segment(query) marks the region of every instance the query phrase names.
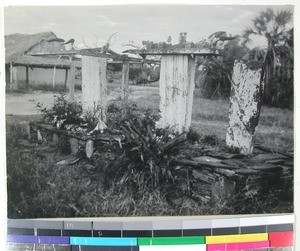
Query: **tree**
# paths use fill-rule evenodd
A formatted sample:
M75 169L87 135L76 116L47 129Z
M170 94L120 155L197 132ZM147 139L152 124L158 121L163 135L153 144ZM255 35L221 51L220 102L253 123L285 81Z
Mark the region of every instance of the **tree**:
M245 39L244 43L246 44L251 41L251 35L256 35L265 38L267 43L267 47L265 49L263 59L263 69L262 80L264 83L264 102L268 104L274 104L279 102L274 96L276 89L276 87L274 91L273 81L275 76L276 69L282 65L280 61L285 60L293 60L293 46L291 41L287 43L287 41L292 39L293 35L291 29L289 29L288 25L292 20L293 15L291 11L287 10L283 10L275 12L271 9L267 9L266 11L262 11L258 16L253 19L253 27L247 28L244 32L243 38ZM284 57L282 53L284 53ZM279 89L276 91L280 91Z
M221 56L215 57L199 58L197 63L201 65L201 70L196 73L196 84L201 87L201 93L204 97L208 98L212 98L216 96L228 96L230 93L231 82L231 78L234 62L237 59L241 59L248 53L249 49L243 45L240 44L240 38L237 36L227 36L225 32L216 32L209 36L208 40L203 40L197 43L199 47L208 49L213 52L218 54Z

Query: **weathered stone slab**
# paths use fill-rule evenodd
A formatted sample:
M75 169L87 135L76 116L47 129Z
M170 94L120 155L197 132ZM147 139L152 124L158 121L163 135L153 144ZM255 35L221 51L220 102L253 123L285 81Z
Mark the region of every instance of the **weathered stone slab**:
M239 159L244 157L245 156L241 154L237 154L222 152L209 152L208 154L209 156L223 159Z
M223 176L227 176L225 177L232 178L236 176L236 175L235 171L226 169L219 168L215 168L217 169L214 169L214 173L215 172L222 175Z
M228 180L227 180L223 178L218 181L215 182L212 186L212 198L213 202L222 202L230 200L230 198L232 198L235 193L235 188L236 184L234 181Z
M240 153L247 155L252 153L254 144L253 139L258 122L260 113L261 104L262 84L260 80L261 76L261 70L252 70L245 64L239 61L235 61L232 79L230 103L229 120L229 127L227 128L226 141L227 146L239 150Z
M205 161L203 162L214 163L221 163L222 160L208 156L202 156L198 157L192 159L199 162Z
M282 159L276 159L274 160L267 160L266 163L269 164L282 164L286 161Z
M69 138L69 140L71 151L72 154L76 154L77 153L79 149L78 150L79 146L79 142L78 139L73 138Z
M173 131L181 133L185 131L188 131L191 124L191 120L194 88L195 84L194 80L195 72L195 59L188 55L163 55L161 60L160 81L160 104L161 118L158 123L158 127L165 128L170 127Z
M260 172L258 170L250 169L242 168L244 169L239 169L235 170L236 175L237 174L250 175L252 175L259 174Z
M214 178L210 176L212 175L208 175L201 171L197 170L192 170L193 175L195 178L196 179L197 179L203 182L210 184L215 180L215 176Z
M93 112L97 110L99 114L97 114L102 121L106 122L107 98L107 88L106 71L107 63L106 59L100 58L101 57L82 56L82 101L83 109L86 113L87 111Z
M247 164L241 161L242 160L232 159L225 159L224 161L223 159L221 163L225 164L231 167L231 169L247 168Z
M204 157L196 157L198 158L193 158L192 160L198 163L199 166L202 166L216 168L227 168L229 167L225 164L221 163L221 160L217 161L206 161L208 160L207 158L209 157L202 158Z
M262 164L258 164L250 167L252 168L252 169L261 171L266 172L273 172L280 171L283 169L279 166L278 166L271 164L264 163Z
M287 159L287 157L281 154L273 154L267 153L265 154L259 154L251 158L246 159L248 160L257 162L255 161L257 161L261 162L273 160L278 160Z
M283 163L286 165L292 167L294 166L294 161L290 160L287 160Z

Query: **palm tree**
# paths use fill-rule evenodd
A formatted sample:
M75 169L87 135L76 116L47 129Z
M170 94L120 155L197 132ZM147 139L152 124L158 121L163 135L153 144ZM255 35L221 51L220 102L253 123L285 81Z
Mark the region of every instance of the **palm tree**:
M247 28L244 32L243 38L245 39L245 44L251 41L250 35L257 35L262 37L266 39L267 45L263 59L263 68L262 81L264 81L264 93L265 103L272 99L271 86L270 80L276 68L279 63L278 58L283 45L286 44L286 40L290 37L290 29L288 25L292 20L293 15L291 11L287 10L282 10L275 13L272 9L267 9L266 11L262 11L258 16L253 19L253 27ZM294 50L291 46L288 50Z

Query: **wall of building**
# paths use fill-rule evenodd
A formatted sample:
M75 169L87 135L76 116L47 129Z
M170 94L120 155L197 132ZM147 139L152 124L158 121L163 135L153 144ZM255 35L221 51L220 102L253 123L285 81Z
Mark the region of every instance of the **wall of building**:
M53 68L47 68L29 67L28 69L28 73L29 85L36 87L40 85L40 86L47 85L52 86L53 82ZM26 82L26 66L14 66L13 69L13 78L15 82L18 82L20 87L22 86L19 84L22 84ZM57 69L56 67L55 74L55 85L58 86L65 86L65 79L66 69ZM81 86L81 82L82 82L81 78L76 78L75 81L75 86ZM69 76L69 71L68 73L68 78Z
M33 86L42 85L52 85L53 73L53 68L42 68L32 67L34 68L29 67L28 70L28 76L29 84ZM13 69L13 75L14 81L21 82L26 82L26 66L14 66ZM66 69L56 69L55 72L55 84L58 85L65 85L65 75Z
M28 70L29 76L29 83L32 85L43 84L47 84L52 85L53 77L53 73L54 69L52 68L29 68L29 72ZM65 75L66 69L56 69L55 72L55 84L58 85L65 85Z

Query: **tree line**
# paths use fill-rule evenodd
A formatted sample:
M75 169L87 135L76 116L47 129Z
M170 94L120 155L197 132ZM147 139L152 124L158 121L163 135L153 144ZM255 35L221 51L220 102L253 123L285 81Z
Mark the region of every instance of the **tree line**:
M262 68L262 80L264 84L264 89L263 100L264 104L282 108L293 108L293 78L294 68L293 59L294 55L293 40L293 28L289 27L293 17L292 12L284 10L276 12L271 9L262 12L252 20L252 26L247 28L244 32L242 36L227 36L225 32L216 32L207 39L199 42L202 46L218 52L221 57L200 59L199 64L200 68L196 76L196 82L202 91L202 95L207 98L221 97L228 96L230 92L232 70L235 59L245 60L255 66ZM266 47L256 47L251 49L247 46L253 38L253 36L263 38L266 42Z

